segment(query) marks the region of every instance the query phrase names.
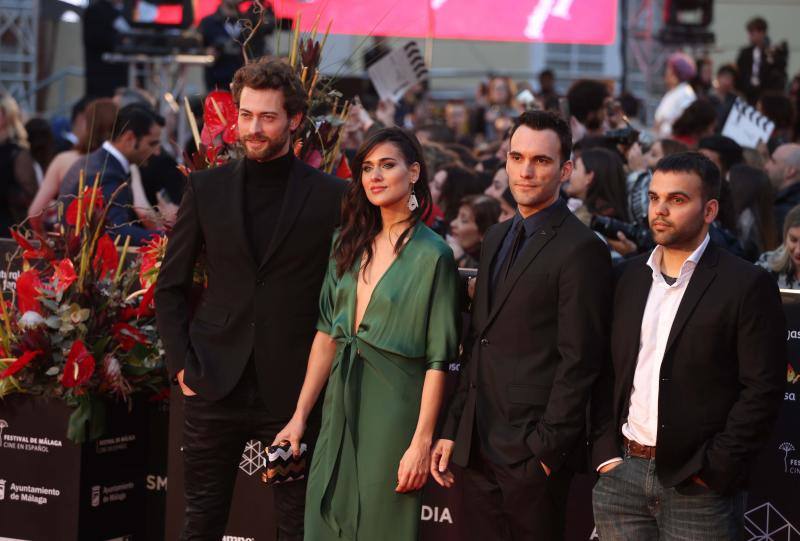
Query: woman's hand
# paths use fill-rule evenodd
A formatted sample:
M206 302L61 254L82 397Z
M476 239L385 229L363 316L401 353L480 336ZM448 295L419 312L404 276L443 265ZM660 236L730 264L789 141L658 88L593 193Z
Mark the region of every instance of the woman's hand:
M421 442L413 441L402 457L398 470L398 483L395 491L399 493L411 492L423 488L427 480L430 466L430 442Z
M292 452L295 457L299 455L301 451L300 445L306 428L305 421L295 415L277 435L272 443L272 446L278 445L282 441L290 441Z

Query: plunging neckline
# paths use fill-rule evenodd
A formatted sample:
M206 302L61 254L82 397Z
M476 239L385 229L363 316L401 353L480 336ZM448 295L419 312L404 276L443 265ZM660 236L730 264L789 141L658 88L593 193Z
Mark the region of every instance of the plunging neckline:
M407 246L413 239L417 231L419 224L412 226L412 230L399 253L396 254L392 261L375 284L371 292L360 321L356 321L357 317L358 303L358 288L360 280L361 268L361 261L359 259L357 271L355 277L355 292L353 296L353 304L352 308L353 320L353 327L351 332L356 335L368 313L376 292L385 278L393 268Z

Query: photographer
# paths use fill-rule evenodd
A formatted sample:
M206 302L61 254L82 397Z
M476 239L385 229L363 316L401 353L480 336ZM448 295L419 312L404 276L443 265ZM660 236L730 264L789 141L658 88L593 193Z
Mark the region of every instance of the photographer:
M629 220L626 197L626 181L622 162L615 152L602 148L591 148L582 152L580 157L575 160L575 165L569 180L563 191L570 197L581 201L582 205L573 212L587 227L595 216L611 217L628 222Z

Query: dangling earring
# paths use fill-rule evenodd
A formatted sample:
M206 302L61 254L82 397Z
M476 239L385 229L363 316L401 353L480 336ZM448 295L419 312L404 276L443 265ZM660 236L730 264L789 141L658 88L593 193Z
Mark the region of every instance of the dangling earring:
M412 190L410 196L409 195L408 206L409 210L413 212L415 210L419 207L419 204L417 199L415 195L414 186L413 182L412 184Z

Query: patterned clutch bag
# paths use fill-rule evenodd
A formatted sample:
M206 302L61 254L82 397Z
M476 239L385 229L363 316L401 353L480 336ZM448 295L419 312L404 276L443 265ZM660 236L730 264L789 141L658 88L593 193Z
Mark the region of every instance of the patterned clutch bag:
M265 471L262 474L262 481L268 485L272 485L294 481L305 478L307 467L307 445L301 442L301 447L300 454L296 457L292 454L290 442L283 440L277 445L267 447L267 462Z

